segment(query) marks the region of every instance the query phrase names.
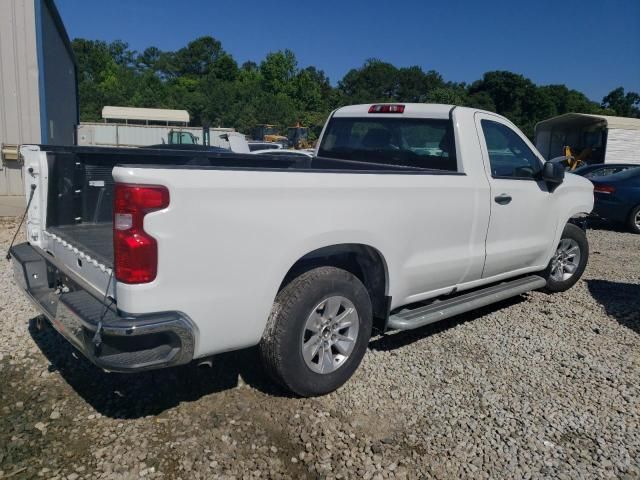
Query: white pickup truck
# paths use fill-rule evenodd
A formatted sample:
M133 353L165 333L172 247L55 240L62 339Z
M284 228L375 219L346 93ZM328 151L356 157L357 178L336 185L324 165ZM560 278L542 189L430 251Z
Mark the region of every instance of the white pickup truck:
M544 160L525 136L504 117L477 109L427 104L376 104L343 107L330 114L313 157L276 157L185 151L104 149L89 147L22 146L29 203L26 225L27 242L10 248L16 280L60 333L93 362L107 371L127 372L183 364L226 351L259 345L265 369L283 386L301 396L322 395L339 387L351 376L363 358L374 326L383 331L412 329L535 289L557 292L570 288L580 277L588 260L588 240L574 219L592 211L593 184Z

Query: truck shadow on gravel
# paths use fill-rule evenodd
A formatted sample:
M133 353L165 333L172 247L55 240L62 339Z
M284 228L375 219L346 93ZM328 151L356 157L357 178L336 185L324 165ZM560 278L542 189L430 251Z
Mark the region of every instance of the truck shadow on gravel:
M211 367L201 367L194 363L173 368L130 374L107 373L95 366L76 350L44 320L42 329L37 329L37 317L30 321L29 331L34 341L50 363L48 370L58 372L75 391L100 414L112 418L130 419L159 414L184 402L191 402L208 395L233 389L243 382L268 395L287 396L287 393L272 384L262 369L257 347L213 356Z
M616 282L605 280L586 280L589 291L595 300L603 306L607 314L613 317L622 325L640 334L640 284L636 284Z
M58 372L70 387L99 413L110 418L133 419L151 415L157 415L184 402L196 401L205 396L233 389L243 382L267 395L283 397L292 395L273 383L262 368L257 347L213 356L211 367L199 367L194 363L178 367L132 374L107 373L95 366L76 350L44 320L42 329L37 329L37 317L30 321L29 333L50 364L48 370ZM520 296L440 322L417 329L390 335L383 335L371 340L368 348L384 351L394 350L492 312L525 301L526 297Z

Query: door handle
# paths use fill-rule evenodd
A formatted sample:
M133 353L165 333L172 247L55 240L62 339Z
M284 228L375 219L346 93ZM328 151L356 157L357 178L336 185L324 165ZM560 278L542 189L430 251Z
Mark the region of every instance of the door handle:
M499 195L494 198L495 202L501 205L505 205L510 203L512 201L512 197L509 195L504 193Z

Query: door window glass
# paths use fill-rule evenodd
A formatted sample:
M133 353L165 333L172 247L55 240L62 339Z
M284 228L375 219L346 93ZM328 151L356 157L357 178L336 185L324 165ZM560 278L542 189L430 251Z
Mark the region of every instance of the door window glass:
M488 120L482 120L481 123L486 143L490 161L492 176L498 178L509 178L528 179L533 178L539 173L541 166L539 159L531 150L517 133L510 128L500 123Z

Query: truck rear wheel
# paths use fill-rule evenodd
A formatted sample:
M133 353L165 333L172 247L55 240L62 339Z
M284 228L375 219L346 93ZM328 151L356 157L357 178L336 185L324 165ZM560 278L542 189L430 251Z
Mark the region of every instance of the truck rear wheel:
M367 290L357 277L344 270L332 267L320 267L309 271L292 280L276 297L269 320L260 344L260 351L266 369L272 377L290 391L304 397L322 395L337 389L349 379L359 365L366 351L372 328L372 312L371 303Z
M564 229L559 243L546 270L544 271L543 276L547 281L545 289L548 293L562 292L567 290L573 286L580 278L585 270L589 254L589 248L587 238L585 232L579 227L569 222Z

